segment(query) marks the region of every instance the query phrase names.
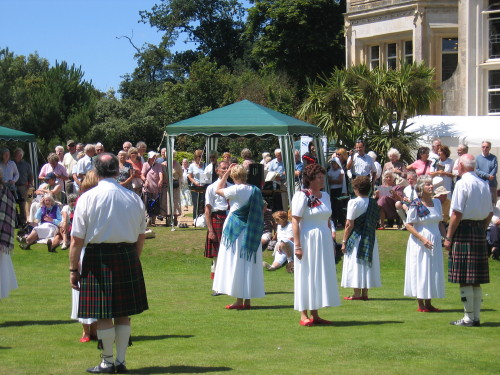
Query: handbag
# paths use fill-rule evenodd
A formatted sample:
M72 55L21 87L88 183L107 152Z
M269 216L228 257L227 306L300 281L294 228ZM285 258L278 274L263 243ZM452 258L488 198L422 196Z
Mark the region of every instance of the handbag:
M180 185L179 180L176 180L174 179L172 184L174 189L179 188Z

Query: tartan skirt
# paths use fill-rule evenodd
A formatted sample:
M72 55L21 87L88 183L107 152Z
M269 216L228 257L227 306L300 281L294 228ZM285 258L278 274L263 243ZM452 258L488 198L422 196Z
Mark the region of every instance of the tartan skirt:
M143 274L141 264L135 248L135 244L126 243L107 244L87 244L82 264L82 269L81 273L78 318L86 318L105 319L128 316L138 314L148 309L148 304Z
M208 238L208 231L207 233L204 256L208 258L212 258L217 257L220 245L220 239L221 241L223 227L227 214L223 213L217 213L211 213L211 219L212 227L214 231L216 237L215 241Z
M452 240L452 249L449 255L448 266L448 281L453 283L470 284L480 284L489 283L488 250L484 225L483 221L464 220L460 222Z

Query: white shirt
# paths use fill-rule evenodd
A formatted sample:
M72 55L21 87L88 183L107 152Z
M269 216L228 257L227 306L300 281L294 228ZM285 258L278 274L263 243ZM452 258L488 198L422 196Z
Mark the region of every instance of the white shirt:
M204 173L206 177L209 181L212 181L212 176L214 172L213 167L213 163L209 163L206 167L205 166Z
M336 170L335 170L332 168L329 169L327 173L327 176L332 178L332 179L336 180L341 176L339 175L344 175L344 172L342 168L340 167ZM330 189L334 189L343 188L343 183L345 180L345 176L342 181L342 183L338 184L330 184L329 187Z
M62 164L66 168L67 172L71 180L72 176L73 166L77 164L77 157L78 153L76 152L73 154L72 154L68 152L64 156Z
M490 189L488 183L480 178L473 172L466 172L456 184L452 197L450 209L450 217L453 210L462 213L462 220L484 220L493 209L491 198Z
M229 208L228 203L226 199L215 192L218 185L220 179L217 179L216 181L208 186L205 195L205 205L211 205L211 212L218 211L227 211ZM232 186L234 184L226 183L226 187Z
M290 241L290 238L293 238L293 230L292 225L289 221L286 226L282 227L281 225L277 225L277 229L276 233L277 235L277 240L287 242L285 241Z
M71 235L80 238L84 239L84 246L90 243L135 243L139 235L145 233L146 225L145 208L143 203L139 196L132 191L122 187L115 179L109 178L100 181L96 187L86 192L79 198L75 210Z
M411 201L417 198L418 196L414 186L409 185L405 187L403 191L404 197L408 198Z
M76 174L79 175L86 175L86 173L92 169L92 158L87 155L86 155L80 159L77 163L76 168Z
M369 155L365 154L362 156L356 153L353 158L353 163L351 169L352 173L356 176L370 176L372 172L374 173L378 172L372 159ZM351 157L350 155L348 162L348 164Z

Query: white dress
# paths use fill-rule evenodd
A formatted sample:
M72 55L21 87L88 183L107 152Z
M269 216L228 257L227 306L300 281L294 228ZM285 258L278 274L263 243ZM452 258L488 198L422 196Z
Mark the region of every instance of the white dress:
M442 213L441 204L438 199L433 199L434 207L428 207L430 214L424 217L418 217L416 208L410 206L407 217L407 223L413 224L415 229L422 235L433 242L433 249L424 248L424 244L411 234L408 240L406 258L405 274L404 295L410 297L415 297L419 299L444 298L445 292L443 257L441 241L441 235L439 229L439 223L442 219Z
M89 325L97 321L97 319L91 318L78 318L79 300L79 291L72 289L72 304L71 319L78 320L80 323ZM80 255L80 259L78 267L79 272L81 272L82 268L82 263L85 252L85 247L83 247Z
M372 263L371 268L368 264L362 263L358 263L357 258L357 252L360 240L360 238L356 240L355 245L350 254L345 253L343 261L343 268L342 273L341 286L345 288L369 288L381 287L380 268L378 245L378 241L376 237L375 240L372 256ZM369 200L369 198L358 197L354 199L351 199L348 203L346 219L349 220L354 220L367 211Z
M256 254L256 259L247 260L246 257L240 257L241 244L244 238L245 230L243 231L230 247L225 247L223 234L219 249L213 286L212 290L238 298L248 299L255 298L261 298L265 296L263 271L262 264L262 248L260 244ZM252 188L250 185L238 184L224 189L224 196L229 201L230 211L223 227L228 223L233 212L246 204L251 196Z
M8 297L10 291L16 289L18 286L12 261L11 254L8 254L0 250L0 299Z
M300 232L300 242L302 247L303 255L301 261L295 256L294 263L294 309L299 311L310 310L316 310L320 308L340 305L340 299L338 291L332 233L328 225L329 219L332 213L329 195L323 191L320 199L322 204L313 208L308 207L306 195L300 190L293 195L292 206L292 216L301 217L299 224Z

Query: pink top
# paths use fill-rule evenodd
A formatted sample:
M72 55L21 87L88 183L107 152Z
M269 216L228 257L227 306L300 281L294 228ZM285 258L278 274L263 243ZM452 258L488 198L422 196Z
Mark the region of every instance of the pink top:
M145 191L154 195L159 195L159 188L160 176L163 172L163 166L159 163L154 163L152 167L151 167L148 162L144 163L142 168L142 172L146 179L144 186Z
M66 169L62 164L58 163L55 168L52 168L51 163L47 163L42 166L42 167L39 174L39 179L41 179L45 177L48 173L53 172L57 175L60 175L65 177L68 178L68 175ZM63 189L63 180L58 178L57 182Z
M415 169L415 173L419 176L430 173L431 171L431 167L432 161L428 159L426 164L423 160L417 160L407 167L411 167ZM427 168L426 166L427 163Z

